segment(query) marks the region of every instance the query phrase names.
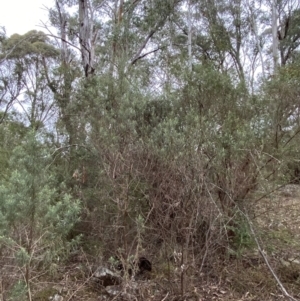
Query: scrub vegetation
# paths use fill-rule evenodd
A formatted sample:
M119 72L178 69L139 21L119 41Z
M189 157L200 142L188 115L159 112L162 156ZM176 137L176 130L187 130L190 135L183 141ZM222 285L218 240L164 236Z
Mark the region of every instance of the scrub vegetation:
M288 0L259 1L239 0L232 1L156 0L55 0L49 11L49 20L43 24L44 31L33 30L23 35L7 36L3 27L0 37L0 301L90 300L300 300L300 185L300 9L298 1Z

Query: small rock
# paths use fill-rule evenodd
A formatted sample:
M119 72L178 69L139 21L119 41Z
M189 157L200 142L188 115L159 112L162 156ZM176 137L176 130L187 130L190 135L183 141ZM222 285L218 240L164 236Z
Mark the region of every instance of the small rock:
M296 264L300 264L300 261L298 259L294 258L290 258L287 260L291 263Z
M94 272L93 276L93 280L100 283L103 286L108 287L106 286L118 285L120 284L122 280L120 277L110 270L104 267L100 267Z
M286 261L285 260L281 258L280 261L283 266L288 267L291 265L290 262Z
M48 298L52 301L63 301L63 297L58 294L53 295L55 296Z
M115 296L119 294L121 290L121 286L119 285L110 285L112 286L107 286L105 289L107 293L111 296Z

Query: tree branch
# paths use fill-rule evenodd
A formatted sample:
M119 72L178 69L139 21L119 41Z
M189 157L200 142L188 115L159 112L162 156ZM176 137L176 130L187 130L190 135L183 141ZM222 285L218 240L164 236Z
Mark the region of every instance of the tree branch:
M158 52L157 51L162 49L166 47L167 46L162 46L160 47L159 47L146 53L141 55L137 57L133 60L131 61L131 65L134 65L138 60L143 58L152 53Z
M133 65L140 57L140 55L143 50L144 49L151 38L155 33L157 30L157 25L156 28L151 30L150 32L139 49L134 57L131 62L130 65Z

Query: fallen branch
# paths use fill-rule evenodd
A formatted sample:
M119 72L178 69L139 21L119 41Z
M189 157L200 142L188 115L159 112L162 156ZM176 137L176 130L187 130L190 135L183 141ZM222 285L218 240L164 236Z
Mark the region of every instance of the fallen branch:
M296 299L289 294L276 274L270 264L266 255L259 242L256 234L253 228L252 222L250 220L248 216L248 215L241 211L242 215L243 214L247 221L252 235L254 239L260 254L261 255L269 270L272 275L276 281L280 289L286 298L293 301L300 301Z

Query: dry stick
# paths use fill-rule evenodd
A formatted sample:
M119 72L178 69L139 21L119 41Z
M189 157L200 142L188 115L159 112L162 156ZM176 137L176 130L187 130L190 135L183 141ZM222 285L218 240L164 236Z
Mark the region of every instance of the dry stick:
M94 275L94 273L93 273L78 287L77 287L66 301L70 301L76 294L79 291L91 280ZM87 258L87 256L85 256L86 262L88 265L89 263L89 262Z
M76 294L76 293L82 289L90 280L94 275L93 273L92 275L85 280L79 287L77 287L66 301L70 301Z
M184 275L185 271L184 266L184 247L182 243L181 255L181 259L180 270L181 271L180 278L181 295L183 298L184 294L184 288L185 290L184 283Z
M248 215L241 211L240 211L245 217L249 225L251 233L253 237L258 248L259 252L267 266L269 270L279 286L280 289L287 299L294 301L299 301L291 296L287 291L278 277L271 266L265 254L263 249L261 247L256 234L254 230L251 222L248 216Z
M165 301L169 294L169 291L166 295L161 301Z
M0 282L0 286L1 296L1 300L4 301L4 289L3 280L1 276Z

